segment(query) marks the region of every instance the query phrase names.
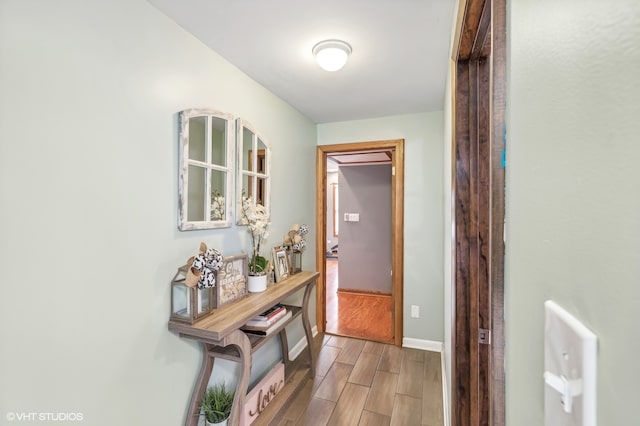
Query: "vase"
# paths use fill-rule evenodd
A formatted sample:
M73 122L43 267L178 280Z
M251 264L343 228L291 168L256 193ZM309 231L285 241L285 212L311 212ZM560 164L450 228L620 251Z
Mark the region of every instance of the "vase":
M224 420L221 420L223 421L217 423L213 423L206 421L206 425L209 426L227 426L228 422L228 418Z
M267 274L261 275L249 275L248 277L247 290L252 293L265 291L267 287Z
M295 250L291 250L290 255L290 262L291 266L290 269L290 274L292 275L298 273L302 271L302 252L300 251Z

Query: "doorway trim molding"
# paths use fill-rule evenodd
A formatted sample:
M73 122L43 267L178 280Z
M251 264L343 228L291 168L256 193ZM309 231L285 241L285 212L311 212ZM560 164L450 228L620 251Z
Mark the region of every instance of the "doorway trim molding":
M504 349L504 256L505 252L504 231L505 206L506 94L506 0L460 0L452 56L455 66L452 77L452 122L453 126L452 155L452 295L451 426L471 426L484 425L501 426L505 424Z
M391 188L392 198L392 274L392 315L394 342L395 346L401 346L403 337L403 272L404 258L403 254L404 222L404 139L323 145L317 146L316 168L316 268L320 274L316 287L316 321L318 332L324 333L326 325L326 278L325 274L326 262L325 256L327 236L326 232L327 214L327 198L326 167L327 157L332 154L349 152L353 151L392 150L392 164L393 168Z

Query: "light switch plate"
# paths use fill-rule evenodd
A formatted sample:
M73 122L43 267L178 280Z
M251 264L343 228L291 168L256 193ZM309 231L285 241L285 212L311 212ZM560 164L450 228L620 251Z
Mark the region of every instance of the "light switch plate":
M359 222L359 213L344 213L344 221L347 222Z
M551 300L545 302L545 365L544 378L545 426L596 426L596 379L597 337L593 333L571 314Z

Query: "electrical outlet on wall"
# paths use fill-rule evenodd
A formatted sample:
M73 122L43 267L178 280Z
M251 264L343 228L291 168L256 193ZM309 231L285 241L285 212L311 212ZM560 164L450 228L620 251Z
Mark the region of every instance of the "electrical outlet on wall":
M420 314L419 312L420 310L418 305L411 305L411 318L419 318Z

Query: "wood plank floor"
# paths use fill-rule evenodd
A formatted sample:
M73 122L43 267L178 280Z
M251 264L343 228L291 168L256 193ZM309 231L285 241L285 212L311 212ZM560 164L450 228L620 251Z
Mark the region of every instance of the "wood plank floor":
M441 353L397 347L393 345L345 337L325 335L316 337L314 344L318 354L316 376L305 383L301 390L284 411L270 423L274 426L322 426L326 425L363 426L391 425L396 426L443 426L443 415L441 361Z
M326 264L326 325L325 329L327 333L336 335L360 338L389 343L393 342L392 311L392 300L390 296L382 295L338 292L338 267L339 263L337 259L327 259Z

